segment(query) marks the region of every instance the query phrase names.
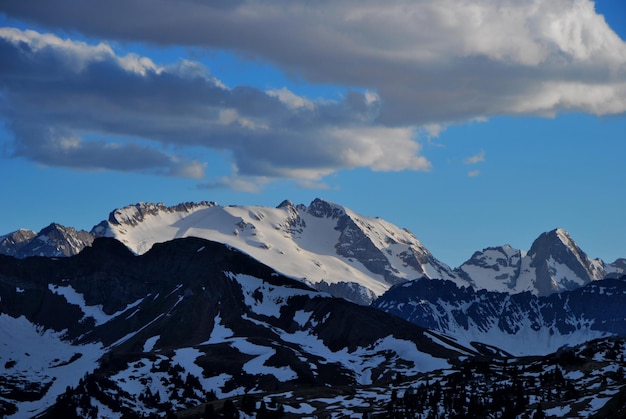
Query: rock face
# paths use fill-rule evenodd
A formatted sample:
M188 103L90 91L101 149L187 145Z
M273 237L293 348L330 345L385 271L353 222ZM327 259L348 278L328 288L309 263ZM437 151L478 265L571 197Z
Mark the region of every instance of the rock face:
M544 295L565 290L572 290L595 280L602 279L604 272L604 264L598 260L590 260L586 254L582 251L565 231L560 228L541 235L536 239L528 253L528 257L532 260L530 265L535 268L535 287L540 295Z
M597 338L610 335L626 336L626 307L623 303L626 299L626 277L619 279L610 278L591 282L578 288L544 296L538 296L528 292L513 294L483 290L476 290L471 287L460 287L449 281L423 279L394 287L374 302L373 306L424 327L455 337L458 342L466 344L477 341L498 347L515 355L534 355L551 353L564 345L575 345Z
M514 293L529 291L540 296L574 289L611 274L618 277L626 272L624 264L620 265L618 260L615 264L609 265L598 259L592 260L584 253L564 230L556 229L540 235L533 243L527 254L509 246L491 247L475 253L471 258L456 269L456 273L475 288Z
M71 227L66 227L53 223L36 234L29 230L19 230L9 235L2 237L0 241L0 254L4 254L21 258L32 256L63 257L75 255L79 253L84 247L90 246L94 239L93 235L83 230L78 231Z
M146 413L164 408L143 392L147 386L172 403L171 409L179 410L205 402L209 393L219 397L250 392L308 387L384 383L399 373L411 375L448 366L462 356L474 356L476 352L458 345L441 345L420 327L370 307L361 306L317 292L300 282L282 275L241 252L225 245L196 238L179 239L156 245L144 255L136 256L117 240L100 238L76 256L65 258L16 258L0 255L0 341L13 343L0 346L0 364L5 365L0 415L30 416L55 403L68 386L75 387L88 380L95 380L91 387L110 390L90 394L99 405L114 409L106 393L117 394L124 402L115 401L118 415L122 405Z
M36 237L36 233L30 230L21 229L14 232L0 237L0 254L3 254L11 256L15 256L19 254L21 249Z

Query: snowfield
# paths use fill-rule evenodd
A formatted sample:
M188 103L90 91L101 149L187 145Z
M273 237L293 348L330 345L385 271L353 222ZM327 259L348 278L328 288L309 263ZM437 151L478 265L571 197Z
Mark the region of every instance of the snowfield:
M370 290L377 296L385 292L392 284L380 273L373 272L356 257L348 257L338 254L337 247L343 233L338 226L338 217L314 215L302 206L285 205L278 208L247 206L220 206L212 203L187 206L183 211L149 204L140 204L116 210L113 214L118 223L108 222L98 227L98 234L116 238L138 254L143 254L155 244L183 237L197 237L219 242L237 248L286 275L310 284L348 282L356 283ZM411 233L381 219L363 216L339 205L328 203L336 215L349 217L364 233L371 242L387 259L390 269L397 281L410 280L426 275L430 277L453 279L450 268L434 259L422 244ZM426 261L417 268L404 261L415 254Z
M98 359L106 352L101 344L95 344L76 346L66 342L62 339L64 333L50 330L43 330L35 326L24 317L13 318L5 314L0 314L0 365L4 366L3 378L10 382L23 382L25 387L30 383L37 383L44 393L41 399L30 402L23 402L19 404L19 411L11 418L28 418L34 416L54 403L57 396L64 392L67 386L76 386L84 374L91 372L98 366Z

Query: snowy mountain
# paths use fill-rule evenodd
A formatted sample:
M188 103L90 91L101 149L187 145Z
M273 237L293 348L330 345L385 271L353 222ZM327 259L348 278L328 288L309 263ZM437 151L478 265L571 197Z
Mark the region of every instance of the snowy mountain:
M563 229L556 229L542 234L535 240L527 253L509 246L491 247L475 253L471 258L455 270L459 277L463 278L475 288L505 292L512 294L529 291L535 294L543 296L556 292L574 289L609 275L618 276L626 273L626 264L619 264L619 259L615 264L607 265L599 259L591 260Z
M365 415L417 417L430 415L471 417L474 411L496 417L533 413L544 408L549 415L588 416L594 414L604 417L623 408L626 343L623 339L605 338L543 357L509 358L502 351L484 344L461 345L448 338L371 307L360 306L317 291L278 272L230 246L195 238L178 239L156 245L143 255L135 255L115 239L100 238L78 255L66 258L16 258L0 255L0 365L5 366L0 381L0 416L9 418L110 417L170 417L177 413L186 417L209 417L216 410L229 417L256 418L277 416L282 413L296 417L357 417ZM624 299L611 284L599 281L580 289L608 298L601 303L610 311ZM424 280L427 285L442 281Z
M558 229L539 235L527 253L508 246L491 247L475 253L470 259L454 270L434 257L413 234L381 219L360 215L343 206L316 198L308 207L285 201L276 208L256 206L222 206L213 202L185 203L169 207L162 204L141 203L114 210L107 219L94 227L90 233L52 224L37 234L23 229L0 238L0 253L21 258L31 256L67 256L76 254L96 237L115 237L137 254L143 254L156 243L161 243L177 238L193 236L223 243L241 250L280 272L333 295L366 305L394 285L423 277L450 280L459 285L513 294L529 291L540 296L572 289L607 276L618 277L626 273L626 259L619 259L611 265L597 259L591 261L564 230Z
M84 248L91 245L94 239L92 234L83 230L78 231L71 227L66 227L53 223L36 234L29 230L22 229L7 235L0 237L0 254L4 254L21 258L32 256L62 257L76 255Z
M0 383L0 417L29 418L52 406L51 417L74 417L63 410L72 402L72 391L84 391L87 395L76 400L78 416L117 417L123 414L162 414L192 407L216 398L269 391L283 391L311 387L374 385L388 382L399 374L407 376L449 367L463 358L478 356L479 351L462 347L389 314L320 293L223 244L189 237L160 244L138 257L114 239L100 238L78 255L67 258L16 258L0 255L0 365L5 366Z
M381 219L362 216L340 205L316 199L308 207L285 201L276 208L253 206L221 206L211 202L188 203L168 208L161 204L137 204L113 211L108 219L92 229L93 235L117 238L137 254L142 254L158 243L181 237L198 237L226 244L241 250L284 274L300 280L317 288L362 304L368 304L392 285L424 276L456 280L456 276L448 266L434 258L413 234Z
M626 305L626 277L619 279L607 279L595 281L578 288L544 296L538 296L528 292L513 294L483 290L475 290L471 287L460 287L449 281L423 279L396 286L375 301L373 306L419 325L452 337L459 343L466 345L476 341L495 346L514 355L543 355L553 352L566 345L572 346L602 337L615 335L626 337Z
M0 237L0 254L3 254L11 256L15 256L21 253L20 250L32 240L36 237L36 233L30 230L21 229L14 232Z

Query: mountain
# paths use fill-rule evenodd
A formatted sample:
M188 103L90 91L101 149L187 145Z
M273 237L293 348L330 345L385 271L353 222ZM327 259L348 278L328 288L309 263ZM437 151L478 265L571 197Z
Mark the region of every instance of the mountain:
M538 296L530 292L514 294L483 290L476 290L471 287L459 287L453 282L428 279L422 279L393 287L373 303L375 307L414 323L454 338L460 344L469 345L475 341L495 346L514 355L543 355L553 352L566 345L572 346L598 338L612 335L626 337L626 307L623 303L626 299L626 277L619 279L608 279L594 281L578 288L544 296Z
M626 264L619 264L619 259L614 265L607 265L599 259L590 259L578 246L564 229L556 229L542 234L535 240L527 253L509 246L489 247L480 252L475 252L472 257L455 270L459 277L464 279L475 288L506 292L512 294L528 291L543 296L556 292L574 289L611 274L618 276L626 273Z
M453 365L462 358L479 356L479 351L459 346L408 322L378 310L328 296L278 272L230 246L195 238L178 239L154 246L139 257L113 238L99 238L76 256L65 258L30 257L23 260L0 255L0 365L5 366L0 382L0 416L31 417L54 405L52 417L71 417L62 413L73 389L90 389L81 403L79 416L117 417L134 412L159 413L184 409L218 398L253 392L288 390L309 387L371 385L387 382L399 374L410 376Z
M77 254L84 248L91 245L94 239L92 234L83 230L78 231L72 227L66 227L53 223L36 234L29 230L22 229L5 236L0 237L0 254L4 254L21 258L32 256L63 257L70 256Z
M21 229L14 232L0 237L0 254L3 254L13 256L20 254L20 250L33 239L36 237L36 233L30 230L25 229Z
M9 418L110 417L214 417L218 411L223 417L354 417L372 415L379 417L474 417L484 415L499 417L530 416L544 409L547 415L584 417L622 415L626 392L623 387L626 346L624 339L604 338L542 357L511 358L497 349L481 343L468 347L382 311L328 296L278 272L230 246L197 238L177 239L153 246L148 252L137 256L115 239L100 238L76 256L60 258L0 256L0 365L5 366L0 379L0 416ZM623 301L621 295L613 294L615 302ZM605 286L604 293L614 292Z
M253 206L221 206L212 202L188 203L170 207L159 204L137 204L113 211L107 220L92 229L93 235L117 238L135 253L141 254L150 249L154 243L164 242L175 238L192 236L220 242L241 250L284 274L300 280L317 288L362 304L368 304L392 285L424 276L457 280L456 276L448 266L434 258L413 234L381 219L362 216L342 206L316 198L308 207L285 201L276 208Z
M601 259L590 259L563 229L557 229L539 235L527 253L508 246L489 247L473 254L471 258L454 270L434 257L413 234L381 219L360 215L343 206L316 198L309 206L295 205L287 199L276 208L256 206L222 206L213 202L185 203L169 207L162 204L141 203L114 210L88 233L54 224L36 234L27 230L22 230L0 238L0 253L21 258L34 255L59 257L76 254L96 237L110 237L118 239L136 254L143 254L155 244L178 238L192 236L220 242L241 250L286 275L299 280L317 289L366 306L394 285L422 277L450 280L459 285L513 294L528 291L541 296L575 288L607 276L618 277L626 273L625 258L606 265Z

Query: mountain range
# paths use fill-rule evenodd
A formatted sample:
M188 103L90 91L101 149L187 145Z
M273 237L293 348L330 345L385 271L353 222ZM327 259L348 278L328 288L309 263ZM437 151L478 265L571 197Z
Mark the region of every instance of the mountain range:
M111 393L118 394L114 404L147 413L188 408L213 399L251 392L287 390L303 386L370 385L391 380L397 374L410 375L451 366L462 357L477 356L480 351L444 341L424 329L386 313L320 293L223 244L194 238L179 239L160 244L138 257L114 239L98 238L78 255L70 258L26 258L0 257L0 365L4 365L0 403L0 416L30 417L54 404L67 388L82 385L88 375L102 391L85 408L85 416L96 408L100 415L112 409ZM147 388L150 395L159 394L159 400L142 400ZM176 393L188 387L187 394ZM111 410L109 418L119 415Z
M187 203L171 207L160 204L138 204L115 210L89 232L53 224L38 233L22 230L0 237L0 342L0 416L14 418L43 417L218 417L234 417L238 408L249 417L341 417L359 415L379 417L514 417L534 415L620 417L626 413L624 300L626 283L624 259L611 264L589 259L564 230L558 229L540 235L527 253L504 246L485 249L454 270L436 259L411 233L381 219L362 216L342 206L318 199L306 206L285 201L276 208L221 206L211 202Z
M529 415L545 410L546 414L577 416L623 414L626 343L625 338L604 337L542 357L512 357L498 348L474 341L465 346L444 335L431 331L375 308L359 305L316 291L300 281L284 276L231 246L196 238L175 239L155 246L140 256L112 238L99 238L77 255L65 258L0 256L0 365L4 367L0 382L0 416L11 418L74 418L217 417L297 417L373 415L377 417L458 416L467 417Z
M574 346L591 340L608 336L626 336L626 307L623 303L626 299L626 276L619 279L610 278L594 281L578 288L544 296L538 296L528 292L514 294L484 290L475 290L471 287L460 287L450 281L434 280L425 278L393 287L373 303L375 307L421 326L453 338L457 343L469 345L473 342L479 342L497 347L515 356L549 354L565 346Z
M343 206L316 198L309 206L295 205L287 199L275 208L255 206L222 206L213 202L185 203L169 207L162 204L140 203L112 211L107 220L100 222L89 232L53 224L38 233L23 229L0 237L0 253L22 258L35 255L55 257L77 254L97 237L112 237L122 242L136 254L143 254L155 244L182 237L198 237L223 243L239 249L280 272L333 295L366 305L394 285L423 277L453 281L456 285L514 294L526 291L542 296L573 289L608 276L618 277L626 272L626 259L619 259L610 265L599 259L590 259L564 230L557 229L541 234L533 243L528 252L512 248L507 245L487 248L476 252L455 270L439 260L411 233L379 218L363 216Z

